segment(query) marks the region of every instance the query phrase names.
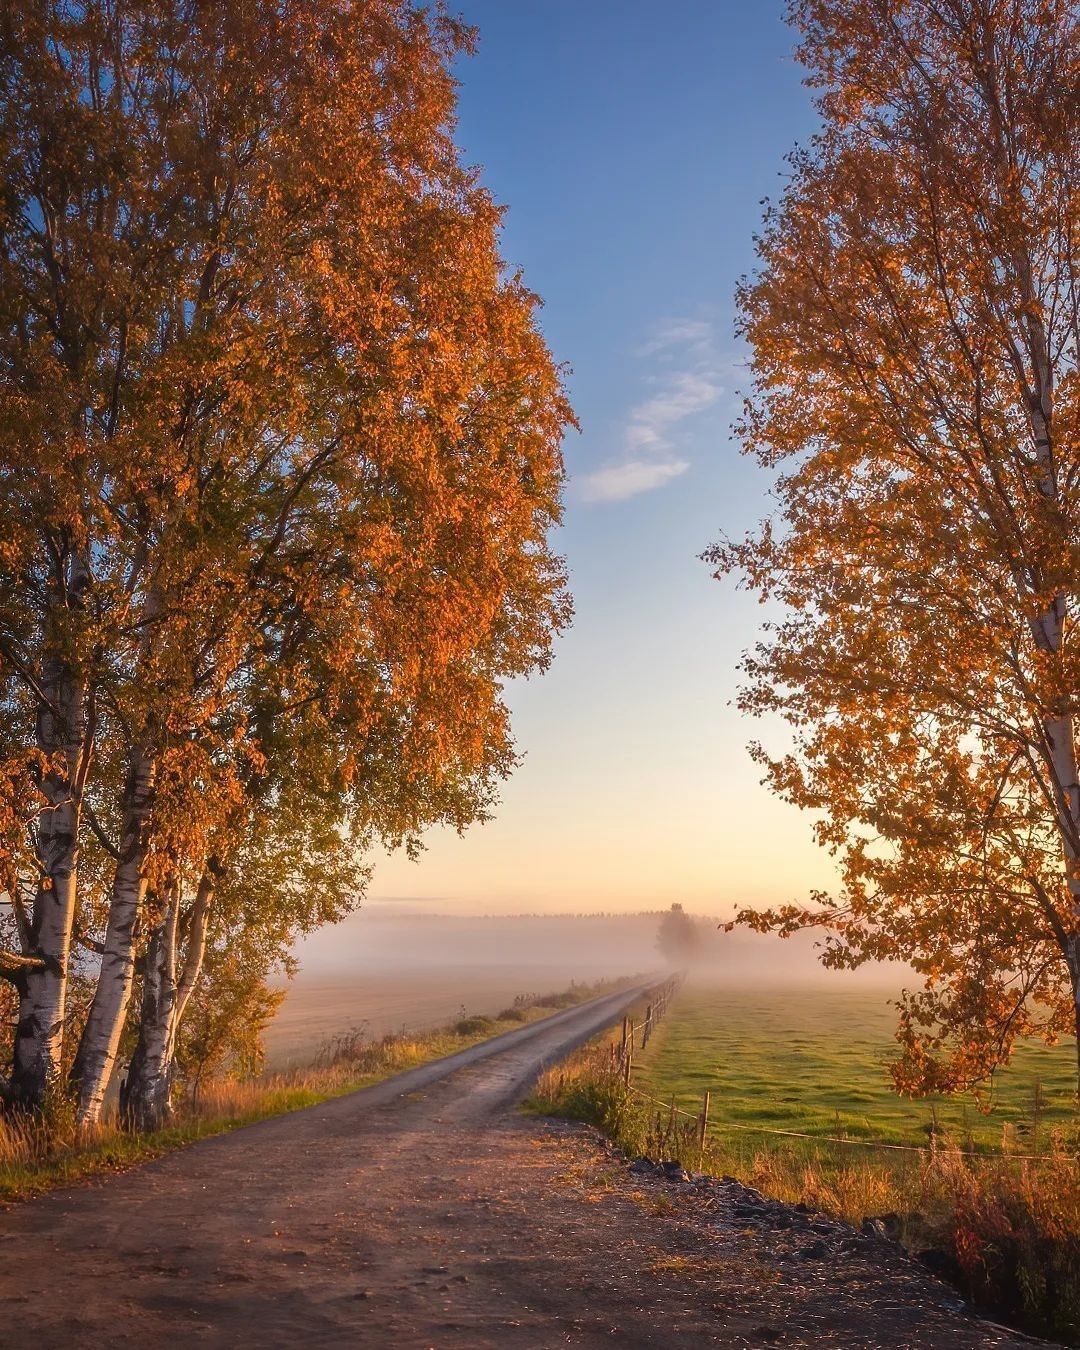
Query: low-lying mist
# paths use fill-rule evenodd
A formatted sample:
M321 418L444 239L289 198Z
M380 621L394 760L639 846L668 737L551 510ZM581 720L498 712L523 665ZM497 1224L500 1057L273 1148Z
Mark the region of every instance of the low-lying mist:
M654 969L666 964L656 945L662 912L617 914L546 914L467 916L415 912L397 904L373 904L337 925L319 930L295 948L303 980L382 973L489 967L527 971L538 969L563 971L567 978L592 979ZM785 985L848 982L897 985L905 972L903 967L881 964L848 974L824 970L817 959L818 934L806 933L787 939L740 930L726 934L717 920L698 915L701 944L692 964L703 973L732 982L776 982Z
M319 930L295 949L301 968L266 1039L271 1064L309 1060L330 1037L363 1024L371 1034L426 1029L464 1014L497 1012L518 996L557 991L577 982L657 971L668 965L656 946L662 912L621 914L463 916L417 912L400 904L373 904L338 925ZM692 967L695 978L719 981L733 988L802 987L896 991L909 973L901 966L882 965L847 974L823 970L815 956L816 935L804 934L785 940L739 930L725 934L715 919L701 922L701 943Z

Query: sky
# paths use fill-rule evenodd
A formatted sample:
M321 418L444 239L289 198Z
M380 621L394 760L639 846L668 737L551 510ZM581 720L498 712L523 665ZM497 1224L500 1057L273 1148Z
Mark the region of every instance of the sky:
M465 834L434 832L419 864L400 856L377 860L370 897L456 912L636 910L681 902L697 912L725 913L735 904L786 901L832 881L833 865L814 845L808 818L770 796L745 748L752 738L783 748L784 730L751 723L734 709L740 653L754 641L763 614L753 598L713 579L698 555L722 533L739 535L770 512L769 479L740 453L729 431L746 385L745 356L735 338L734 287L753 266L753 238L764 197L779 195L786 152L812 132L815 119L776 0L558 0L457 0L456 10L479 29L479 53L461 64L459 143L506 212L502 254L545 301L540 321L555 357L572 368L567 383L582 428L564 446L569 470L565 522L555 542L567 558L577 614L549 672L508 690L522 764L504 790L496 819Z

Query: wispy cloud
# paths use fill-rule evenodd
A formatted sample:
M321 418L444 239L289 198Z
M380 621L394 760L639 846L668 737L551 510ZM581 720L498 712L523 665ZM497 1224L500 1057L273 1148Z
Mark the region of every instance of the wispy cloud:
M713 327L708 321L689 319L674 319L662 322L652 337L637 349L637 355L645 358L677 348L710 348L713 340Z
M633 451L648 450L657 452L671 449L671 433L681 422L711 406L720 397L721 387L711 377L697 371L686 371L667 376L664 380L661 392L632 409L625 432L626 446Z
M619 501L662 486L672 479L679 476L689 468L688 462L680 460L664 462L652 462L640 460L632 460L602 468L585 477L582 487L582 495L585 501L596 502Z
M661 487L687 471L690 463L677 452L678 431L682 423L714 405L723 392L714 350L712 325L700 319L667 320L637 352L638 358L651 359L661 367L649 377L657 391L629 411L622 435L622 453L583 478L580 487L581 497L590 502L618 501Z

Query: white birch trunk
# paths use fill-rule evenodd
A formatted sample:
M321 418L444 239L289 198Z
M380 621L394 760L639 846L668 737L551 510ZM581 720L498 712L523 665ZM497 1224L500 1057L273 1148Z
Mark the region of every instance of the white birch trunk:
M1043 717L1042 727L1049 761L1067 891L1070 899L1070 925L1067 931L1064 954L1071 982L1077 1044L1078 1070L1080 1074L1080 788L1075 728L1071 708L1054 709L1052 715ZM1029 338L1037 395L1030 407L1030 418L1040 475L1038 487L1043 499L1057 508L1059 504L1059 487L1051 432L1054 384L1044 328L1038 316L1028 268L1023 274L1025 290L1032 301L1029 322ZM1067 597L1058 593L1031 626L1036 644L1042 651L1061 658L1067 617Z
M1067 933L1065 955L1071 981L1077 1042L1078 1070L1080 1074L1080 787L1074 724L1070 715L1047 719L1044 726L1053 766L1053 773L1058 801L1058 820L1071 912L1071 924Z
M38 708L37 747L49 757L62 756L66 769L46 772L40 788L48 801L38 820L37 858L42 872L26 935L26 956L41 960L41 968L28 970L16 980L20 996L18 1019L14 1039L11 1090L16 1100L35 1109L41 1108L61 1074L69 958L76 907L81 795L92 748L88 734L85 691L63 658L55 657L45 662L41 679L45 699ZM71 564L66 584L71 607L79 607L89 582L89 572L77 557Z
M217 883L221 875L221 869L216 860L211 860L203 874L192 913L184 966L178 987L174 1018L172 1049L175 1049L176 1033L191 996L200 977L205 955L210 913Z
M43 959L43 968L26 972L19 982L20 999L13 1058L12 1091L21 1103L37 1108L41 1107L51 1086L58 1080L61 1070L69 956L76 904L79 808L72 795L70 780L51 773L42 787L52 806L43 813L39 829L38 857L45 876L36 893L31 922L29 955Z
M121 1094L121 1115L136 1129L152 1129L165 1122L171 1114L172 1108L168 1068L176 999L176 952L180 899L178 888L174 888L165 913L151 933L145 954L139 1036Z
M125 786L119 860L115 868L102 959L96 990L71 1076L78 1089L78 1123L91 1124L99 1119L116 1058L131 995L134 974L137 927L146 892L147 829L154 785L154 759L148 745L139 745L132 752Z
M177 979L177 936L180 898L175 894L169 909L152 934L147 951L139 1036L122 1096L123 1115L134 1128L145 1130L160 1128L170 1118L173 1108L171 1094L177 1037L182 1016L200 975L205 953L209 914L215 886L215 873L208 867L201 880L191 912L183 971Z

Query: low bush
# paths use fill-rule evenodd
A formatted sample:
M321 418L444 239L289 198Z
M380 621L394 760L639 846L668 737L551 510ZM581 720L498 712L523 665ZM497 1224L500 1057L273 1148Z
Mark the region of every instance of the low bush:
M535 1001L534 1006L559 1010L573 1006L582 1001L584 997L594 996L590 991L590 986L583 986L559 993L554 993L538 997ZM578 990L585 990L584 995Z
M526 1105L538 1113L582 1121L604 1131L624 1147L628 1145L630 1120L633 1114L632 1102L619 1074L596 1063L586 1056L577 1056L565 1066L544 1072L538 1081Z
M496 1024L495 1019L481 1014L460 1019L454 1026L455 1033L460 1036L467 1037L482 1035L492 1030Z

